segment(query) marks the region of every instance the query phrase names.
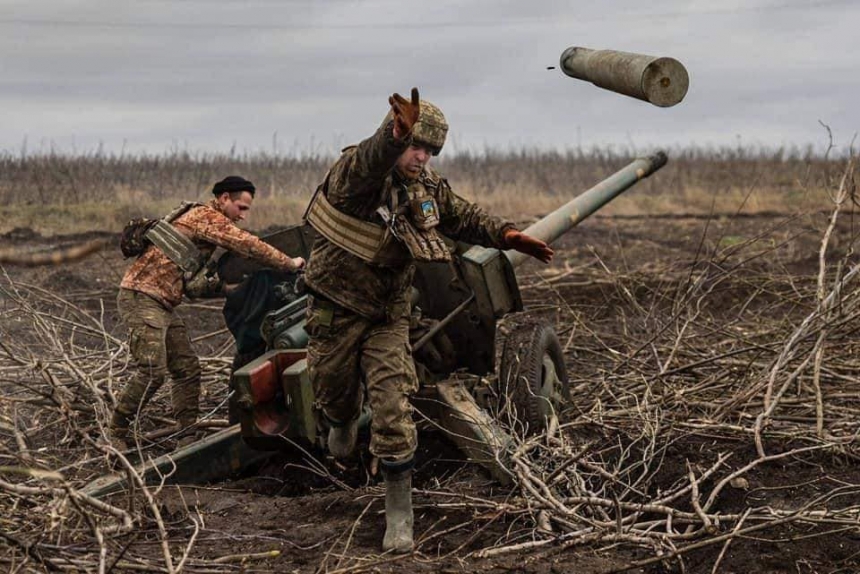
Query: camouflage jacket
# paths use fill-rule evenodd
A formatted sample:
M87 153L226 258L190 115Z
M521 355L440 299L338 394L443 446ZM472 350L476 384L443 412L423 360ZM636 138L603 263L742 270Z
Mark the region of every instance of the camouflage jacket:
M212 200L209 204L191 209L173 222L175 227L190 238L205 256L210 256L217 246L268 266L280 269L287 267L291 264L290 258L254 235L237 227L233 222L218 210L216 202ZM174 307L181 302L184 287L182 270L157 247L150 245L142 255L132 264L123 277L120 287L147 294L169 309Z
M402 265L388 266L373 265L320 237L314 245L305 274L306 284L315 292L346 308L371 319L394 319L399 312L407 309L405 302L414 271L414 262L407 257ZM381 206L391 207L390 198L399 176L392 171L400 155L410 145L411 139L399 142L392 136L392 122L380 128L373 136L346 150L329 171L326 197L335 208L355 218L381 223L375 211ZM483 246L501 248L504 232L516 226L512 223L487 214L479 207L456 195L446 180L433 170L426 168L417 181L437 201L440 221L437 230L449 238Z

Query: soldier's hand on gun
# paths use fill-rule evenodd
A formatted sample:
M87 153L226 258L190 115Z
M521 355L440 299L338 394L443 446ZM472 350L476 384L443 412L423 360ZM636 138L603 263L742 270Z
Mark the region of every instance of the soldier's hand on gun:
M402 139L410 133L419 116L420 106L418 89L413 87L411 91L411 102L397 93L389 97L389 101L394 121L393 134L396 139Z
M534 257L544 263L549 263L554 255L554 251L544 242L538 239L525 234L517 230L511 229L506 232L504 236L505 248L515 250Z

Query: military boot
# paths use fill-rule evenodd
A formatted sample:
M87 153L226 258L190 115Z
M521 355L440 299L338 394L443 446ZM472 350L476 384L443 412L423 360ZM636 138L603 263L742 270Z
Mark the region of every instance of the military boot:
M384 551L391 551L398 554L408 553L413 550L413 522L414 522L411 491L412 485L412 459L404 463L387 464L383 461L382 470L385 481L385 505L386 529L382 546Z
M108 431L108 438L111 446L122 454L129 450L128 438L130 422L129 417L117 411L114 411Z
M193 443L205 436L203 432L196 427L197 421L196 416L186 416L179 417L177 424L176 431L178 435L176 442L176 449L180 449Z
M327 443L328 449L335 458L342 460L347 458L352 454L356 447L358 431L358 417L347 423L338 423L330 421L331 425L328 435Z

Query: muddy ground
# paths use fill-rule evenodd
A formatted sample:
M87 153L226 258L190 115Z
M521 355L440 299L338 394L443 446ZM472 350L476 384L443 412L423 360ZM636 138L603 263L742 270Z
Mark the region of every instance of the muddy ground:
M631 432L606 406L605 419L593 417L595 396L607 397L606 383L633 363L646 380L657 367L665 374L681 368L686 379L666 382L667 427L659 467L643 488L652 494L671 488L691 468L706 468L718 452L733 453L730 468L738 469L757 456L746 414L727 417L722 424L683 427L717 411L712 405L680 400L684 388L720 384L706 368L687 367L698 359L684 354L686 342L668 362L659 335L677 311L695 271L720 268L723 278L698 301L700 314L690 329L666 341L680 341L701 324L700 336L717 350L729 338L757 323L773 321L786 336L812 309L820 243L827 224L827 213L793 217L782 214L728 215L707 218L698 216L593 218L560 240L552 266L529 263L518 271L524 304L539 311L552 310L571 380L573 403L561 417L572 440L598 439L609 450ZM380 543L384 525L382 490L366 454L349 467L339 467L320 452L310 452L325 470L300 452L284 452L247 471L214 484L165 487L158 495L158 507L178 553L199 524L187 569L193 571L330 572L334 571L415 572L609 572L656 555L653 546L607 539L566 546L563 538L544 546L480 559L482 549L554 538L536 530L532 514L504 511L505 502L524 496L521 491L496 485L481 468L468 463L440 432L423 425L414 486L416 553L402 557L381 555ZM860 571L860 525L790 521L735 538L720 560L719 572L828 573ZM806 452L757 466L745 475L746 485L723 491L716 503L720 513L740 512L747 507L791 509L834 487L860 484L855 442L842 449ZM107 332L122 339L114 304L116 286L126 265L117 251L106 251L88 260L53 268L6 268L4 283L27 293L55 293L99 319ZM204 410L224 419L227 367L232 351L216 299L179 308L208 366ZM143 529L108 540L108 555L138 562L138 569L159 569L158 535L150 522ZM848 426L857 406L858 379L852 369L853 341L848 340L831 356L840 375L828 383L827 396L838 396ZM688 550L680 557L629 571L711 573L723 543ZM786 415L784 433L768 437L768 447L777 453L808 445L815 425L808 410ZM4 340L41 347L45 338L34 336L32 319L7 299L0 322ZM854 223L844 215L830 241L829 262L853 263ZM18 229L2 237L2 245L41 247L79 241L81 237L46 238ZM51 436L38 412L21 407L32 451ZM150 432L164 426L170 400L161 392L143 427ZM9 532L32 541L35 533L22 531L27 519L14 515L35 507L21 501L6 518ZM202 566L209 559L279 550L278 557L227 560ZM736 525L730 521L707 535L675 543L680 547L726 534ZM735 371L739 380L774 355L757 355ZM830 504L843 508L860 505L857 488ZM63 459L46 445L42 459L58 469ZM22 550L6 542L7 560L21 559ZM2 434L9 453L16 450L9 433ZM756 339L762 350L781 342ZM24 396L6 380L3 391ZM31 557L31 568L48 569Z

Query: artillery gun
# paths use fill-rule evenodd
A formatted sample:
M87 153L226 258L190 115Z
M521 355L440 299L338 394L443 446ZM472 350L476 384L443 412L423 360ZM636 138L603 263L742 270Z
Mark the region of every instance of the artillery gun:
M571 397L561 348L551 324L538 319L521 322L523 307L515 271L528 257L522 254L460 243L451 246L454 256L451 264L430 263L418 265L413 285L414 320L410 338L421 388L413 400L416 410L445 432L471 460L485 467L493 477L504 484L510 480L505 463L512 440L508 430L512 427L527 434L541 431ZM232 426L147 464L141 471L145 481L159 481L168 473L172 482L190 483L216 480L266 458L274 451L292 448L312 448L321 441L313 412L313 391L307 372L305 319L306 295L294 295L290 303L262 312L260 330L268 350L234 372L231 382L230 414ZM525 232L550 244L633 185L665 166L667 154L659 152L636 160L527 228ZM315 234L309 226L299 224L262 238L283 251L308 257ZM228 283L250 281L267 273L250 261L229 256L222 260L219 272ZM83 491L97 498L125 488L125 475L107 475L92 482ZM292 292L289 279L272 287L282 292Z
M503 484L510 480L505 462L512 442L511 427L527 434L542 431L571 397L561 346L551 324L538 320L522 321L523 305L514 270L528 258L524 254L458 243L449 245L454 258L451 264L427 263L418 264L412 290L413 321L409 336L421 388L412 401L418 412L447 433L459 448ZM163 480L167 472L173 482L206 482L234 473L282 448L309 448L322 442L313 413L313 390L307 372L305 318L307 296L293 293L293 278L283 277L272 287L270 276L249 261L228 255L220 261L219 274L229 283L251 283L263 277L264 292L286 294L282 305L256 307L256 316L240 317L239 329L265 346L257 357L235 371L231 379L230 418L234 425L149 463L141 471L146 481ZM690 81L686 71L677 60L622 52L571 47L562 54L560 65L566 75L663 107L675 105L684 98ZM663 167L667 160L665 153L661 152L636 160L526 229L526 233L550 244L634 184ZM308 225L299 225L262 238L284 252L309 258L315 233ZM91 496L102 496L124 488L125 477L110 474L89 484L84 491Z
M503 459L512 440L506 429L513 425L526 434L541 431L571 395L561 347L552 326L544 321L530 320L522 315L523 306L514 270L528 258L521 253L454 243L452 264L424 263L417 266L412 292L413 313L410 340L421 387L412 402L421 415L443 430L472 460L484 465L497 480L508 481ZM242 439L254 450L275 450L296 443L309 447L321 441L313 412L313 390L306 370L305 295L265 315L261 329L269 350L233 373L234 399L231 416L240 422ZM661 152L635 161L529 227L524 232L550 244L635 183L665 165L667 156ZM313 232L308 226L294 226L265 239L287 253L309 254ZM252 265L245 261L227 259L220 272L229 282L254 272Z

